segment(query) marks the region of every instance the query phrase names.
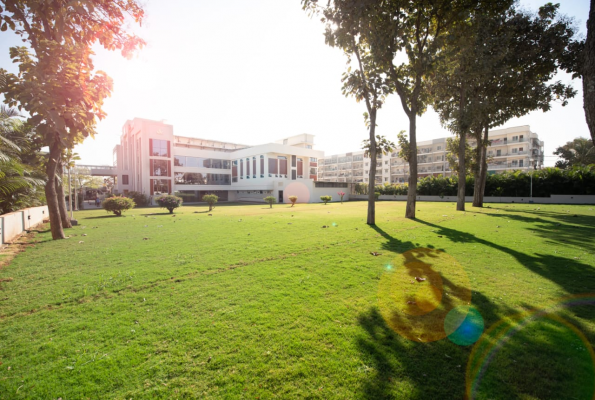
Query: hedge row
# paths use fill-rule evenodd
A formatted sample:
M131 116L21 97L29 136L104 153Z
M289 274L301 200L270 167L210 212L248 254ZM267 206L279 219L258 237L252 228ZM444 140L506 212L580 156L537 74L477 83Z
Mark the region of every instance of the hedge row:
M595 165L591 165L564 170L556 168L546 168L529 172L521 171L505 172L501 174L488 175L486 183L485 196L525 197L530 195L531 177L532 176L533 197L548 197L553 194L570 195L580 195L595 194ZM458 177L448 177L438 176L436 177L426 177L419 179L417 189L418 195L457 196ZM385 184L376 186L375 191L383 195L407 195L407 184ZM468 176L466 180L466 196L472 196L474 188L474 178ZM357 184L355 189L357 194L367 194L367 184Z

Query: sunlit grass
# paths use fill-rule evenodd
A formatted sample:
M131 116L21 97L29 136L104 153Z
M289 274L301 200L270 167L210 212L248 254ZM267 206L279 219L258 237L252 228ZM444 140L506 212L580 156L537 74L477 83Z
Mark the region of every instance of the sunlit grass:
M207 206L179 208L174 217L158 209L135 209L122 218L112 217L99 210L78 212L79 226L67 231L71 239L51 242L49 232L37 234L34 244L0 271L0 398L168 398L195 397L218 398L464 398L468 363L476 398L586 398L593 393L592 366L587 345L595 342L595 307L586 301L567 307L554 307L558 298L595 291L595 213L590 206L498 205L458 214L451 203L419 203L418 221L404 220L404 202L378 202L376 228L365 225L365 202L349 202L342 204L282 205L219 206L209 215ZM441 329L449 310L466 304L476 308L486 329L476 348L454 344ZM510 327L518 327L488 360L485 355ZM415 329L415 335L407 335L402 327ZM414 316L431 320L427 326ZM534 313L545 306L550 313Z

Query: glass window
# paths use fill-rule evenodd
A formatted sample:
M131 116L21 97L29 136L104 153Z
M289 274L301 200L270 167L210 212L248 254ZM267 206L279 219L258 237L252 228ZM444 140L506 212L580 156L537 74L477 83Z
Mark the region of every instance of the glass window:
M152 156L169 157L169 141L156 139L152 139L151 142L151 146L150 153Z
M278 157L279 161L279 174L283 175L287 175L287 158L283 156L280 156Z
M185 164L184 166L189 167L198 167L199 165L199 159L195 157L186 157Z
M231 161L227 160L222 160L222 168L225 169L230 169L231 167Z
M211 159L211 168L216 168L221 169L222 167L222 160L218 159Z
M151 171L151 175L154 176L170 176L169 173L168 167L169 161L165 160L150 160L152 166Z
M186 166L186 157L184 156L174 156L174 166L179 166L181 167Z
M269 174L278 174L278 160L275 158L269 158Z
M250 159L248 158L246 158L246 174L249 179L250 173Z
M169 193L169 180L159 179L152 179L153 184L152 188L153 190L153 194Z
M229 185L231 182L231 176L228 174L214 174L206 173L208 174L198 173L175 173L175 183L178 185Z
M129 176L127 175L122 175L122 184L124 185L128 185L129 183Z
M310 162L317 162L317 158L313 157L310 157Z

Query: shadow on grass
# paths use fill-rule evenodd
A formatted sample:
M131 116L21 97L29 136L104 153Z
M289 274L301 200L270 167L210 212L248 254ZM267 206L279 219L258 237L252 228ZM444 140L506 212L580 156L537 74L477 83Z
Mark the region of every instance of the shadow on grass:
M82 218L86 220L89 219L98 219L113 218L117 218L126 217L126 215L120 215L122 216L114 215L106 215L102 216L88 217Z
M527 223L533 226L526 229L532 231L536 234L552 244L569 244L595 251L595 242L586 238L595 236L595 216L574 214L573 213L545 211L536 210L530 211L505 208L494 208L503 212L497 213L484 214L489 217L508 219ZM521 215L521 213L530 215Z
M466 366L470 360L473 366L485 366L475 392L478 397L495 398L518 398L519 394L544 398L588 398L593 395L593 365L585 346L573 330L551 319L541 318L521 328L488 357L481 350L471 355L472 346L459 346L447 338L427 343L407 339L407 330L402 330L403 326L411 325L411 317L398 312L383 316L378 308L372 307L357 319L364 332L356 338L357 347L362 355L363 367L361 397L368 399L414 398L418 399L465 398ZM555 282L571 293L584 291L576 287L577 276L590 266L571 259L541 255L529 256L479 238L473 235L418 220L418 222L434 227L453 241L482 244L512 255L530 269ZM419 276L419 263L432 264L432 250L420 249L418 244L398 240L377 227L371 227L387 240L382 249L399 252L409 251L403 264L410 276ZM481 315L487 329L506 317L516 315L520 311L501 304L496 304L472 287L472 303ZM465 289L443 275L444 292L448 292L450 296L444 296L441 303L447 310L466 300ZM479 344L489 347L499 342L500 334L512 331L520 324L507 321L497 330L484 332ZM582 306L571 311L585 320L593 319L594 307ZM584 332L591 332L577 318L565 314L564 318ZM534 308L525 303L525 310Z
M159 216L170 215L168 216L176 215L175 213L163 212L159 213L155 213L141 214L138 215L142 216Z
M564 257L545 254L536 254L532 256L498 244L479 238L472 234L441 226L422 220L417 219L416 221L422 224L435 228L437 233L447 237L453 242L470 243L477 243L497 250L512 256L521 264L532 271L555 283L561 287L569 294L578 294L593 290L595 286L595 270L592 266L583 263L577 260Z

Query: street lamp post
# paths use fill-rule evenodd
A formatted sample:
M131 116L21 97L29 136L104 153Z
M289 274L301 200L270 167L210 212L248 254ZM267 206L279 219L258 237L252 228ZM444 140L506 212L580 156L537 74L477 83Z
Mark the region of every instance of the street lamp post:
M534 161L534 159L532 158L530 158L530 167L529 165L530 171L530 203L533 203L532 194L532 175L533 171L532 169Z

